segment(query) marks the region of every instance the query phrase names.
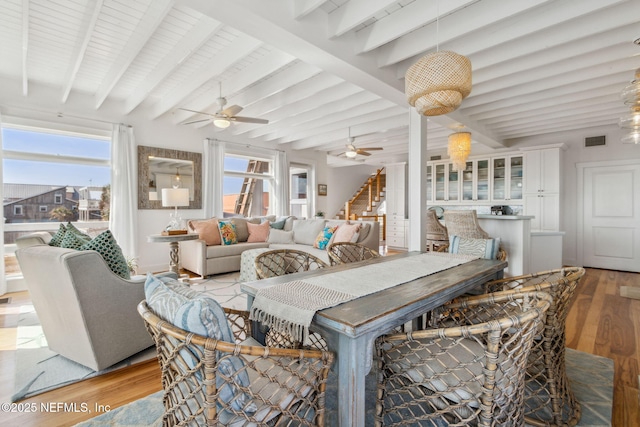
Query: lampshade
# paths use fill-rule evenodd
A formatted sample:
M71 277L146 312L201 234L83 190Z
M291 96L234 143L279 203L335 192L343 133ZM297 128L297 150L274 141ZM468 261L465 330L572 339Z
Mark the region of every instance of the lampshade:
M162 188L162 207L170 207L189 206L189 189L185 188Z
M464 170L466 166L466 161L471 151L471 133L467 132L457 132L448 136L448 154L452 162L454 171L460 170Z
M229 120L221 118L222 119L214 119L214 121L213 122L216 127L223 128L223 129L229 127L231 123Z
M427 116L435 116L450 113L459 107L463 99L470 94L472 86L472 72L470 59L451 51L439 51L424 56L408 69L405 76L405 94L410 105L415 107L420 114Z

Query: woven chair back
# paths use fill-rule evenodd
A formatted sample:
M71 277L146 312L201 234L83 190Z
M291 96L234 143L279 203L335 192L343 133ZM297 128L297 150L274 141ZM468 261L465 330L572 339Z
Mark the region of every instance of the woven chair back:
M361 261L374 258L380 257L380 254L376 251L368 247L358 243L346 242L331 243L327 249L331 266L332 265L336 265Z
M376 342L379 369L376 417L376 425L502 425L524 425L523 397L525 369L532 342L551 303L549 294L542 292L523 293L508 291L494 294L459 298L431 312L430 329L380 337Z
M255 259L255 264L257 276L262 279L281 276L287 274L324 268L329 265L319 258L307 252L289 249L276 249L259 254Z
M525 416L528 424L537 425L574 425L580 420L581 408L573 393L566 374L565 361L566 336L565 329L567 316L577 287L585 273L585 269L580 267L568 267L538 273L496 280L485 284L485 292L495 292L510 289L522 292L541 291L548 292L552 297L552 303L546 317L544 330L539 338L534 341L527 366L525 401Z
M427 250L431 251L435 251L441 246L449 243L448 236L448 230L439 220L437 214L434 210L427 210L426 221L426 236Z
M163 425L286 425L321 426L325 425L325 394L326 380L334 358L332 353L313 350L298 350L247 345L225 342L187 332L158 317L150 310L144 300L137 308L155 342L162 374L164 412L162 421ZM250 325L248 312L224 309L231 322L236 340L247 334L249 330L242 327Z
M481 228L478 222L477 214L476 210L445 210L443 215L448 234L448 236L458 236L462 238L483 239L489 238L488 233Z

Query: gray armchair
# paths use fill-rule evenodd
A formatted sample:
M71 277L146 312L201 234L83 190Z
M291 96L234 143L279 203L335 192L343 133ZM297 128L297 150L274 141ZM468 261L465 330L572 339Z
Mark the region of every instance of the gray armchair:
M18 243L16 255L22 271L35 309L40 321L50 349L69 359L95 370L101 370L127 358L153 345L152 340L136 310L137 305L144 299L144 277L138 276L137 280L125 280L111 271L99 253L94 251L79 251L51 246L34 241Z

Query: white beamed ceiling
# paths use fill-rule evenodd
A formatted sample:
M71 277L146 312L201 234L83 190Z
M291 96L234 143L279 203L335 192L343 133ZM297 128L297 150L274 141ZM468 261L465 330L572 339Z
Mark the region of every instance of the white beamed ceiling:
M76 94L88 104L82 107L98 113L107 104L123 117L134 112L179 126L202 117L178 109L214 112L221 87L229 105L237 104L245 108L239 115L269 119L268 125L235 124L223 131L206 122L188 126L208 126L218 139L227 136L256 145L269 144L297 150L312 149L335 155L344 151L349 127L357 148L384 147L363 160L374 165L407 156L409 108L404 93L404 75L408 67L424 55L437 49L454 51L469 57L473 67L473 91L456 112L430 119L429 148L443 148L454 124L463 123L472 133L475 142L491 148L507 147L515 139L615 124L627 110L619 95L640 65L640 47L632 42L640 37L640 0L529 0L525 1L477 0L203 0L0 0L0 84L20 88L23 98L31 97L30 87L43 86L59 92L59 99L41 108L60 109ZM0 108L10 108L6 101L0 92Z

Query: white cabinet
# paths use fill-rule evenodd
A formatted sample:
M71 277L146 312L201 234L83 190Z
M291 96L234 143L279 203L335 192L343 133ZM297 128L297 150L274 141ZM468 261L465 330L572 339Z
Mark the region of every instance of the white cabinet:
M561 147L556 147L526 151L525 156L525 180L524 184L525 192L524 214L536 217L532 220L532 231L560 231L560 202L561 176L560 171Z
M523 201L523 175L524 171L522 154L509 156L492 158L492 196L492 200L497 202L510 201Z
M490 194L489 193L489 168L490 164L489 159L480 159L467 161L465 169L461 174L461 201L489 201Z
M406 183L406 163L398 163L385 166L386 172L386 239L387 246L402 249L407 247L407 240L408 226L406 218L406 199L405 195Z

